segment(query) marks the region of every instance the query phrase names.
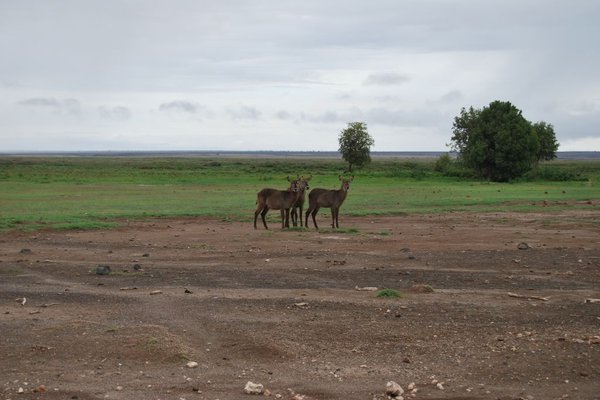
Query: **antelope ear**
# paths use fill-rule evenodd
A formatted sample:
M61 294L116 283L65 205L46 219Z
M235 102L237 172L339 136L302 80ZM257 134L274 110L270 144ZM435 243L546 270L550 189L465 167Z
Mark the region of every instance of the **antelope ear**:
M354 177L355 176L351 176L349 179L349 181L353 181Z
M343 179L342 175L338 175L340 176L338 177L341 182Z

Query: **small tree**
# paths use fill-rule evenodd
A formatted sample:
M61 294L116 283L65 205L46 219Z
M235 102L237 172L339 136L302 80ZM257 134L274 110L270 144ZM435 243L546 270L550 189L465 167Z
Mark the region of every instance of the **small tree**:
M509 102L493 101L488 107L478 110L472 108L462 109L460 115L455 118L453 127L452 148L459 152L459 158L468 167L473 169L479 176L496 181L505 181L519 177L530 170L537 162L540 156L540 142L532 124L522 116L522 112Z
M368 134L366 123L362 122L354 122L348 123L348 127L339 134L339 151L342 155L343 159L349 163L348 172L352 172L352 166L361 166L371 161L370 152L370 148L374 143L374 139Z
M538 155L538 160L540 161L551 160L556 158L556 152L558 149L559 145L556 138L553 125L545 122L541 121L533 124L533 128L537 135L540 143L540 147Z

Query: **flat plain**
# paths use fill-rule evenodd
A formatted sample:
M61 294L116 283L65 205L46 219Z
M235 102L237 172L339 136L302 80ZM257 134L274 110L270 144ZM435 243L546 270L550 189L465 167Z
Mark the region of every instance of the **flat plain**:
M465 210L416 213L407 208L397 215L354 215L352 209L360 205L361 189L356 189L341 210L340 229L279 229L276 212L269 217L270 230L253 229L250 215L238 219L203 215L112 217L113 227L96 229L57 228L11 229L0 231L0 399L204 399L253 398L243 392L248 381L262 384L271 399L384 399L386 383L394 380L405 389L404 399L599 399L600 387L600 202L596 199L528 199L526 211L494 205ZM397 289L400 298L377 297L379 289ZM325 211L318 216L321 227L326 227L330 217ZM252 214L252 196L244 212ZM512 188L493 186L494 192Z

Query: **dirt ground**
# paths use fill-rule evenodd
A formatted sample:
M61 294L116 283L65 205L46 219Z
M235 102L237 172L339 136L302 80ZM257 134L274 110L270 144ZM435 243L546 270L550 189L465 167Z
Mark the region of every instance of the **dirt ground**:
M73 231L0 234L0 399L239 399L260 397L243 393L247 381L264 384L265 395L275 399L384 399L386 383L393 380L405 388L404 399L600 399L600 302L593 301L600 298L600 209L592 203L587 210L535 214L497 213L451 213L442 215L352 218L340 215L341 230L280 230L276 212L269 216L271 230L253 229L251 222L231 222L203 219L156 220L124 223L123 228L107 231ZM401 298L379 298L370 287L398 289ZM328 215L319 214L320 227L327 226Z

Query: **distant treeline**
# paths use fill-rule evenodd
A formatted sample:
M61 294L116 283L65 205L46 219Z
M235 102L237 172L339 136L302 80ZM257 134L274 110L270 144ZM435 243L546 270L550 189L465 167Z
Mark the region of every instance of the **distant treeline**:
M341 154L336 151L227 151L80 151L32 152L0 152L0 156L41 156L92 157L229 157L254 158L341 158ZM374 158L437 158L449 152L441 151L373 151L370 155ZM595 160L600 159L600 151L570 151L560 152L557 152L557 159L562 160Z

